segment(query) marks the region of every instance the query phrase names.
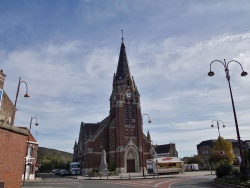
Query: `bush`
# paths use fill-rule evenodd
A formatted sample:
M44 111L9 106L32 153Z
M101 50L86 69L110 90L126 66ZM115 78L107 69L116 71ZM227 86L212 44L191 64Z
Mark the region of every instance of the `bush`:
M233 169L231 164L229 164L229 162L225 160L224 160L222 161L221 161L219 165L216 169L216 174L217 178L221 178L225 176L227 176L231 174Z
M109 175L112 176L117 175L116 171L111 171Z
M232 174L234 177L238 177L238 179L241 175L240 171L238 169L234 169L232 172Z
M245 181L249 180L249 174L246 172L242 174L241 173L240 180ZM250 181L249 182L250 184Z
M234 169L232 172L232 173L234 176L235 177L239 178L240 180L245 181L249 179L249 172L248 171L244 171L246 172L242 174L239 169Z
M115 171L116 169L116 163L112 162L111 163L109 166L109 171L112 172L110 171Z
M96 170L93 169L92 171L88 173L89 178L90 177L93 177L100 176L100 173Z

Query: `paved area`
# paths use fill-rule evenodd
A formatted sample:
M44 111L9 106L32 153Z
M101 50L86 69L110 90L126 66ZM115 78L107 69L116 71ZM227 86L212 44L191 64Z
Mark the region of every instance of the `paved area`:
M121 180L122 179L126 180L127 179L148 179L159 178L163 178L177 176L189 176L187 177L194 176L200 176L215 175L215 172L207 171L196 171L192 172L187 172L176 174L158 175L151 175L145 174L144 178L142 173L121 173L117 175L109 176L99 176L93 177L85 176L79 175L81 176L77 176L77 179L83 179L87 180L89 179L94 180L98 180L113 179L111 180L117 179Z
M160 176L154 175L156 176L145 174L144 178L142 173L123 173L113 176L90 177L81 175L76 177L72 176L66 176L64 177L68 179L89 180L104 180L102 181L109 180L117 180L117 182L124 180L124 183L127 179L128 180L145 179L150 180L150 179L156 181L157 179L160 180L160 178L178 178L183 177L183 179L190 177L197 178L206 178L213 179L216 177L214 171L197 171L193 172L186 172L178 174L158 175ZM37 181L37 182L41 181L42 183L42 177L37 176L36 180L26 180L31 182L33 181ZM223 188L227 188L229 187L225 185L219 184L214 184L215 186ZM231 188L234 186L230 185L229 186Z

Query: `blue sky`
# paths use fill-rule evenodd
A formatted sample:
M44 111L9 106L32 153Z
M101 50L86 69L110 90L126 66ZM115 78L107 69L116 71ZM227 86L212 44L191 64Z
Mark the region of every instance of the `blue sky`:
M7 76L4 88L10 98L14 102L19 77L27 83L31 97L27 99L21 96L25 94L25 85L21 85L20 95L17 102L16 126L29 126L31 117L37 117L40 125L36 128L33 124L31 131L38 141L40 146L71 152L75 141L78 137L81 122L90 123L99 122L109 114L109 99L112 89L112 79L117 67L121 40L121 30L124 30L124 38L130 69L140 93L142 113L150 116L152 123L147 124L147 117L143 117L144 123L143 128L145 133L149 130L154 144L175 143L180 157L189 156L197 154L196 145L205 140L218 138L217 128L210 128L212 119L221 119L227 127L220 130L222 136L227 139L236 139L236 134L229 90L222 64L217 62L212 65L212 69L215 73L215 77L208 77L209 65L214 60L235 60L240 62L245 70L250 73L250 52L249 48L250 38L250 1L211 1L129 0L125 1L117 0L75 0L45 0L41 1L21 0L1 0L0 5L0 67ZM241 70L239 64L233 63L229 66L231 77L231 83L237 114L240 133L243 140L250 140L250 76L240 77Z

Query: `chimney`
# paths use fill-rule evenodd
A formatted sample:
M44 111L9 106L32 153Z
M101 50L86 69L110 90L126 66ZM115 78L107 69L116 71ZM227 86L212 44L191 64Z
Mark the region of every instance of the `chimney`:
M3 70L1 70L0 73L0 89L3 89L4 85L5 78L6 76L3 72Z

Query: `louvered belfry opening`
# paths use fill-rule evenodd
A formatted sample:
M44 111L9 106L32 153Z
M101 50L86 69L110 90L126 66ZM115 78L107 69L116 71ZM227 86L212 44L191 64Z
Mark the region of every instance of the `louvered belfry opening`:
M133 123L133 118L134 120L133 113L133 100L131 99L125 99L125 125L132 125Z

